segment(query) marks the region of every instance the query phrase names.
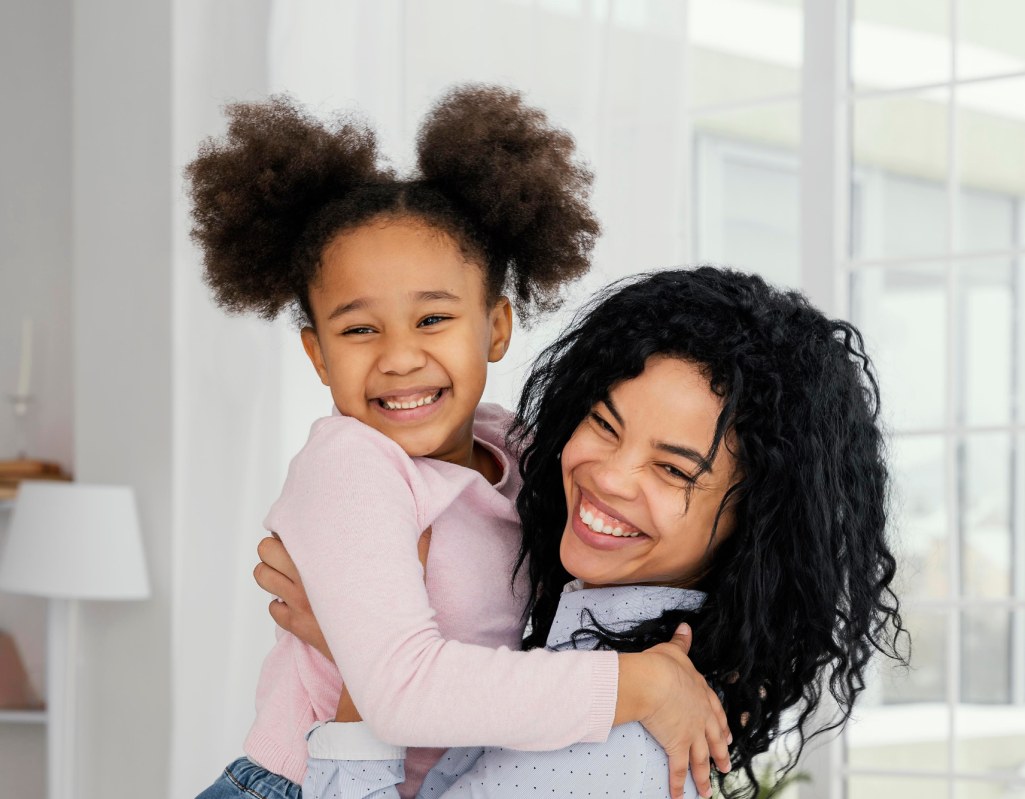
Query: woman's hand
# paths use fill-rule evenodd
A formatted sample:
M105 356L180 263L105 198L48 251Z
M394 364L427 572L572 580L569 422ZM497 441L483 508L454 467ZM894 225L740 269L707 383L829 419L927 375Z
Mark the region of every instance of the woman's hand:
M261 561L254 569L254 578L260 587L276 597L269 605L270 614L277 625L314 648L328 659L333 659L322 632L310 606L306 592L294 563L280 540L275 536L263 538L258 545L257 551Z
M617 705L615 724L638 719L667 752L670 766L670 792L672 797L682 797L687 774L691 772L700 795L711 797L710 758L721 773L731 769L728 746L732 739L721 703L688 657L692 636L688 625L681 625L670 642L653 647L641 653L620 655L620 701L624 706ZM640 686L639 695L631 686Z
M333 662L333 658L310 605L306 592L294 563L279 538L273 535L260 540L257 551L261 561L254 569L254 578L262 589L275 596L269 606L270 614L277 625L309 645ZM432 532L430 527L422 533L418 543L418 553L422 566L426 569ZM345 691L342 700L349 696Z

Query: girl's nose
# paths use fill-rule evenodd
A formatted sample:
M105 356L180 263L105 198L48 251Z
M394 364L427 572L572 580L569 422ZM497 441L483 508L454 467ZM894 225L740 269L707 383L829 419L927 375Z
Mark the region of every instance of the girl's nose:
M405 375L424 367L427 362L426 353L411 338L404 336L400 337L391 337L385 341L378 362L378 367L380 371L386 374Z

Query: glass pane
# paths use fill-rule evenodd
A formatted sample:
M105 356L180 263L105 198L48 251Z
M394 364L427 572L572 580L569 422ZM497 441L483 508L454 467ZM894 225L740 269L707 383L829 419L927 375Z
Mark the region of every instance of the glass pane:
M917 95L855 101L852 109L853 123L851 252L854 258L908 257L945 254L950 243L947 230L948 120L949 92L943 90Z
M947 795L947 783L944 779L930 778L890 777L865 777L853 775L847 779L847 799L880 799L884 797L892 797L902 799L939 799Z
M1011 611L988 608L971 608L962 612L961 643L961 703L958 707L956 721L958 735L968 749L967 739L976 737L989 738L999 733L1000 708L989 707L1009 704L1012 699L1011 664ZM1019 725L1018 733L1025 736L1025 717Z
M947 768L950 727L950 714L945 701L947 689L947 619L944 613L909 610L903 615L912 640L912 661L910 669L894 666L892 662L878 656L872 663L866 682L866 690L848 730L848 762L851 768L915 770Z
M799 181L797 148L799 137L799 110L796 104L782 104L743 112L703 116L695 119L694 173L694 256L698 260L732 265L761 274L773 283L795 287L800 286L799 233Z
M1003 74L1025 69L1025 37L1021 36L1025 28L1025 5L1019 0L966 0L958 4L958 77L963 79Z
M1009 777L998 781L963 780L956 783L955 790L955 799L1025 799L1025 778Z
M941 598L948 595L948 518L945 486L946 440L939 436L896 437L890 444L890 463L892 471L895 500L893 504L891 532L898 558L898 570L895 589L901 598Z
M960 528L962 594L968 597L1001 598L1009 596L1011 591L1012 535L1011 531L1012 495L1012 440L1009 434L970 435L963 443L959 457L961 487Z
M851 56L852 82L856 89L884 89L931 84L948 80L951 73L951 47L949 31L950 0L906 0L900 3L889 0L852 0Z
M689 4L688 29L691 46L689 53L689 97L693 108L799 93L803 55L803 13L800 0L692 0Z
M1017 289L1012 263L1006 259L961 263L956 268L957 289L955 293L959 333L955 338L958 344L958 373L956 406L959 418L967 425L1007 424L1012 421L1014 366L1012 347L1015 334L1015 293Z
M946 269L940 265L882 268L864 268L853 273L851 296L852 318L865 335L869 354L875 363L881 386L884 422L889 429L896 431L939 427L944 424L946 408L947 360L946 340L947 316Z
M1025 151L1025 77L966 85L958 88L958 129L957 152L960 187L958 199L958 247L965 251L1020 249L1025 245L1021 228L1016 222L1016 214L1025 198L1025 158L1019 156Z

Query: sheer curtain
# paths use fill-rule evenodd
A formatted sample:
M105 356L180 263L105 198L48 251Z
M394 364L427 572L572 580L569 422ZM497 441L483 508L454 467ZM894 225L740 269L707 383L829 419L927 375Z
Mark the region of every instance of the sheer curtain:
M265 9L238 2L226 6L187 0L177 21L176 160L187 163L200 139L223 129L219 104L286 90L320 115L357 109L378 128L383 149L400 170L409 169L417 125L425 110L449 85L469 81L495 82L520 89L556 123L572 132L595 174L594 203L604 227L591 275L569 290L564 311L519 332L507 358L493 369L485 398L511 405L532 357L593 291L619 277L682 262L686 246L687 124L683 111L684 15L676 0L605 2L577 0L496 1L436 0L430 2L307 0L269 1ZM250 580L261 519L275 497L290 456L302 445L311 421L329 411L331 399L306 362L295 329L227 318L213 307L199 279L198 255L185 239L187 209L183 198L178 207L176 274L176 481L172 796L190 796L213 779L228 760L238 754L253 713L253 694L260 663L274 640L265 598Z

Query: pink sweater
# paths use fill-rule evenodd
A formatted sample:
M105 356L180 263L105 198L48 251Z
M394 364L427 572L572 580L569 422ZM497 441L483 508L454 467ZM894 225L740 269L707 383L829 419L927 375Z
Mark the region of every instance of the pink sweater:
M371 730L384 742L434 750L409 749L402 796L412 796L446 746L491 745L530 750L553 750L578 741L605 742L614 716L618 677L616 652L519 652L527 581L522 569L513 588L510 578L519 547L519 526L514 504L519 482L514 460L503 442L510 415L498 406L480 405L475 418L475 439L495 454L504 469L501 481L493 486L474 470L427 458L410 458L393 441L358 421L338 415L315 421L306 445L292 461L282 492L264 524L279 535L294 559L338 667L294 637L281 631L263 666L257 689L257 716L244 746L247 757L301 785L306 771L307 749L304 735L314 722L333 718L344 675L351 696ZM417 539L427 527L433 527L426 581L417 554Z

